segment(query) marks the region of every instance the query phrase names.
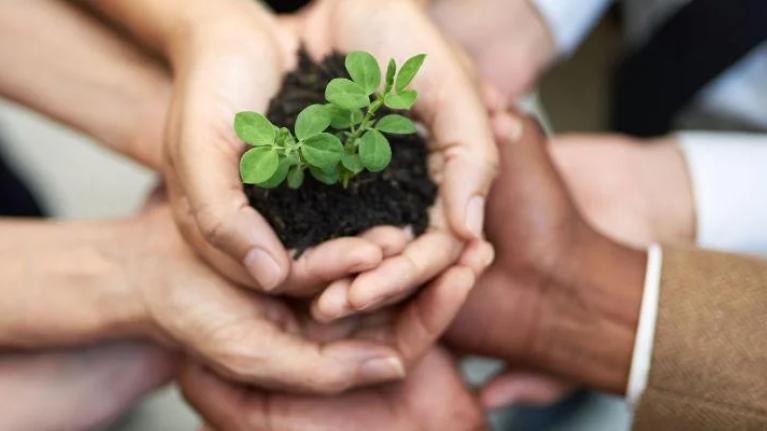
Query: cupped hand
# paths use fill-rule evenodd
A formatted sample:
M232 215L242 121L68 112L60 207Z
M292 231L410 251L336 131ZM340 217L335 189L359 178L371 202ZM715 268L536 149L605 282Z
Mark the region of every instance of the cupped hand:
M166 207L161 205L150 210L141 219L135 235L141 246L127 257L126 273L132 275L131 283L145 311L141 324L144 330L171 346L177 346L200 359L221 375L237 381L274 389L309 392L335 392L356 386L400 379L410 365L441 335L457 313L474 282L473 271L461 268L452 269L418 297L384 319L378 318L364 334L376 333L378 338L366 336L342 338L331 342L315 342L305 336L304 312L276 299L237 286L223 278L197 258L180 237ZM320 279L343 279L355 271L355 264L333 252L334 244L328 243L305 255L294 266L289 279L310 282ZM368 238L347 238L377 252L379 260L384 252L373 231Z
M425 53L427 58L421 71L413 82L413 87L420 94L412 112L428 131L429 161L432 178L439 187L439 198L432 211L428 231L408 245L404 252L383 262L379 267L356 278L346 291L345 300L319 301L317 319L329 320L362 310L369 311L405 297L414 289L454 264L468 241L480 239L483 231L485 199L497 169L497 151L493 141L487 113L478 86L466 69L463 60L430 21L423 8L411 0L320 0L300 14L292 23L310 53L319 58L333 51L346 52L357 50L369 51L381 62L394 58L399 65L415 54ZM326 308L325 303L338 306Z
M242 111L265 111L271 98L279 89L283 74L292 67L298 43L290 31L286 31L267 10L256 2L220 2L213 16L202 16L190 26L189 35L170 48L174 71L174 88L166 134L163 173L168 184L175 217L185 237L205 259L223 273L241 283L258 289L269 290L283 283L290 272L289 256L270 226L249 204L240 180L239 159L245 148L232 129L235 113Z
M330 397L296 396L238 387L199 367L190 367L182 374L181 381L183 391L188 401L202 414L209 425L203 431L230 430L235 431L294 431L311 429L318 431L478 431L487 429L479 403L464 383L452 358L441 347L433 347L404 382L381 387L365 389Z

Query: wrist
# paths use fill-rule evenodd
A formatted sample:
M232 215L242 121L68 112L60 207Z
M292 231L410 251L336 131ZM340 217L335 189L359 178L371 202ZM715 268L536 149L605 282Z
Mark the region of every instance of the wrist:
M696 211L691 178L687 163L676 139L670 137L658 139L642 146L647 155L641 166L645 166L641 183L645 185L644 189L645 199L648 204L648 220L656 242L661 242L688 245L694 244L696 235Z
M618 394L625 393L629 375L641 305L647 257L645 252L620 245L589 229L584 240L579 242L583 245L571 253L577 257L570 268L560 268L550 282L558 285L557 290L572 294L550 302L548 313L557 317L541 318L541 326L533 346L533 356L540 365L556 373L590 387Z
M199 2L193 2L195 7L190 8L177 20L176 24L168 28L167 34L164 38L164 50L174 70L178 70L201 55L211 51L215 55L231 54L241 55L255 49L252 45L266 39L271 42L275 34L280 31L272 13L258 2L250 0L232 0L224 3L216 0L207 0ZM220 7L225 3L227 7Z

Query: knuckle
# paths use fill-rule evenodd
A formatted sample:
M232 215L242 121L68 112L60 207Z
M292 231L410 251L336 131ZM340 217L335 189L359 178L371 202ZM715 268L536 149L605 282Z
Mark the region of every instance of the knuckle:
M207 242L217 248L220 248L231 241L233 237L233 233L231 220L232 216L230 215L225 216L212 210L207 205L195 211L194 215L201 233Z

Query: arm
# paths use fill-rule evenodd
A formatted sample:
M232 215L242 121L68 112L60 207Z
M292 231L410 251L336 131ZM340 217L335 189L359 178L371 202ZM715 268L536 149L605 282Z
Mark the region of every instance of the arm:
M0 224L0 257L3 263L0 273L0 288L4 299L0 304L0 345L4 348L44 348L55 346L82 344L108 338L123 338L139 335L137 328L143 317L143 307L133 292L124 270L122 251L135 246L135 228L127 222L81 223L61 223L2 220Z
M501 92L506 99L515 99L522 96L533 87L539 76L548 66L561 56L570 55L612 1L606 0L567 1L559 0L441 0L431 4L432 16L442 29L464 47L475 61L484 79Z
M0 69L0 94L84 132L112 149L155 169L159 168L163 122L170 92L166 73L134 47L101 24L72 6L58 0L34 0L26 2L3 0L0 4L4 12L0 18L0 39L13 42L0 45L0 64L13 66Z
M635 416L635 429L639 431L663 428L676 429L763 429L767 424L764 401L767 385L764 378L767 373L767 354L759 342L765 335L763 319L767 302L763 293L767 282L767 260L706 251L666 247L663 251L663 268L661 276L654 339L651 350L651 364Z

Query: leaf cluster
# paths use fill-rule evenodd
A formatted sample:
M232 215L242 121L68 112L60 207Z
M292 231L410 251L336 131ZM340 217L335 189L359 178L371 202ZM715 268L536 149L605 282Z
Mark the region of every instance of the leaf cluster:
M325 96L327 103L308 106L299 114L293 131L283 127L277 127L261 114L253 112L240 112L235 117L234 128L240 139L252 147L243 154L240 164L242 182L266 188L274 188L286 181L291 188L298 189L303 183L307 172L318 180L328 185L339 183L346 187L352 178L365 170L376 172L386 169L392 159L392 149L385 134L416 134L416 127L410 119L400 114L390 114L379 118L375 115L383 106L399 111L411 109L418 97L418 92L408 88L424 63L425 55L418 55L406 61L398 72L395 60L390 60L384 76L376 59L367 52L352 52L345 57L345 65L351 79L335 78L326 86Z

